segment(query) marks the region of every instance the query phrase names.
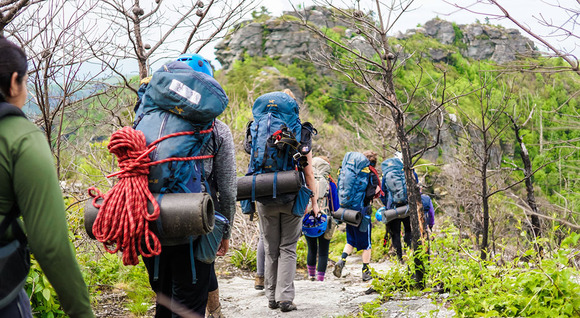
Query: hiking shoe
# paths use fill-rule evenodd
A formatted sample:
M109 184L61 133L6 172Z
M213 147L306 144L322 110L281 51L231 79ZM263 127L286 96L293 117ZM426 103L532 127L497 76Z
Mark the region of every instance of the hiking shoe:
M280 302L280 307L282 312L287 312L295 310L297 310L297 306L291 301L282 301L284 302Z
M342 269L343 269L345 265L345 261L341 259L336 263L334 268L333 273L336 277L340 278L342 274Z
M310 281L315 281L316 279L316 277L314 276L309 276Z
M272 309L276 309L280 308L280 302L278 302L274 300L270 300L268 303L268 308Z
M363 282L371 280L372 278L370 270L367 268L365 269L363 269L362 274L362 278Z
M255 283L254 288L257 290L263 290L264 288L264 276L256 275L255 279Z

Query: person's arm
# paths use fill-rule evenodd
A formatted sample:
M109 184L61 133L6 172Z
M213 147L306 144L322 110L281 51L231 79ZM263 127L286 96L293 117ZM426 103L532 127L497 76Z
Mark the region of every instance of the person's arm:
M214 158L212 172L214 174L217 187L217 193L220 210L219 212L227 218L232 226L233 225L235 213L235 207L237 191L236 168L234 144L231 132L228 126L221 122L216 122L216 128L221 142L218 150ZM231 234L229 230L222 239L229 240Z
M313 170L312 165L312 154L310 151L307 155L307 160L308 164L303 170L307 186L313 192L313 196L309 199L311 199L312 210L316 216L320 211L317 202L318 189L317 188Z
M24 135L14 144L12 151L16 154L13 171L14 175L14 191L23 219L30 247L33 254L58 295L61 304L65 312L71 317L94 317L90 304L88 291L76 260L72 245L69 240L63 197L53 163L53 158L45 138L39 130Z

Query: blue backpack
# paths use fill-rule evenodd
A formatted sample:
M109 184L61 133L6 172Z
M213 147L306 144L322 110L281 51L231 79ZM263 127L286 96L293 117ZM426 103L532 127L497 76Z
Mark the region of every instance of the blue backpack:
M249 165L248 174L257 174L269 172L284 171L295 169L298 163L296 154L302 151L308 152L310 149L299 149L302 131L302 125L299 116L299 107L295 100L283 92L272 92L260 96L254 103L252 110L254 121L249 124L250 152L251 157Z
M158 139L173 133L190 132L195 133L169 138L156 143L157 148L149 154L152 161L178 157L197 157L206 149L218 150L208 144L214 139L212 131L214 119L224 111L228 103L228 97L222 88L211 76L195 71L184 63L175 61L165 65L153 74L149 84L140 88L142 94L140 103L136 111L137 117L134 128L143 132L148 146ZM205 183L206 191L210 193L204 172L202 160L188 160L186 161L173 161L156 165L150 167L149 178L149 189L154 193L191 193L202 192L201 182Z
M396 158L389 158L382 162L381 167L383 178L382 177L383 190L389 191L392 196L393 203L397 205L403 205L407 203L407 190L404 172L403 167L403 163L400 159Z
M254 103L252 110L254 120L247 124L244 150L251 155L247 175L256 175L264 173L272 173L297 169L301 171L306 164L306 154L311 150L311 137L317 133L313 126L309 123L302 124L299 117L299 108L295 99L283 92L271 92L258 97ZM312 193L304 184L304 177L302 177L302 186L297 194L292 213L297 216L302 216ZM252 193L252 199L241 201L243 214L253 214L255 207L253 203L256 199ZM274 176L273 193L272 198L276 198L276 176Z
M361 211L364 207L364 202L366 191L370 181L370 174L371 172L369 168L370 162L366 156L358 152L348 152L343 159L339 173L338 180L338 190L340 206L344 208Z
M421 198L424 211L425 222L428 224L429 222L429 212L432 200L431 199L429 196L425 194L421 194Z

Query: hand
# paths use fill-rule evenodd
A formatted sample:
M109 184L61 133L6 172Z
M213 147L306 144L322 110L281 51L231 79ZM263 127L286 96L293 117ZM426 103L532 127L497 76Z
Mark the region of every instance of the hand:
M218 248L218 250L216 254L218 256L225 256L229 248L229 239L222 239L222 240Z
M312 206L312 210L311 210L314 216L318 217L318 215L319 217L321 212L319 207L316 201L317 200L314 200Z

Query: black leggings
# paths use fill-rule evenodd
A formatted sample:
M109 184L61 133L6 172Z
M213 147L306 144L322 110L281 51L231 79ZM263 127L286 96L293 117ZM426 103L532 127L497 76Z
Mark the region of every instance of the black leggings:
M323 234L320 237L314 238L305 236L308 247L307 261L307 265L311 266L315 266L317 257L318 255L318 263L317 272L326 272L327 265L328 261L329 248L330 240L325 239Z
M209 288L209 292L212 292L218 289L218 282L217 277L215 271L215 263L214 261L211 265L210 279Z
M192 284L192 269L190 259L190 248L189 244L174 246L163 246L162 252L159 256L158 273L158 279L154 280L155 266L155 257L142 257L149 275L149 280L152 288L159 296L164 295L172 303L178 304L190 311L196 312L203 317L205 313L210 283L210 279L212 270L212 264L207 264L195 259L195 267L197 282ZM156 307L155 318L173 318L178 317L177 314L172 314L170 309L158 303Z
M391 236L393 247L395 248L398 259L402 261L402 254L401 233L401 222L404 226L404 230L405 232L404 236L404 240L407 246L411 246L411 235L410 216L402 219L397 219L390 221L387 225L388 230Z

